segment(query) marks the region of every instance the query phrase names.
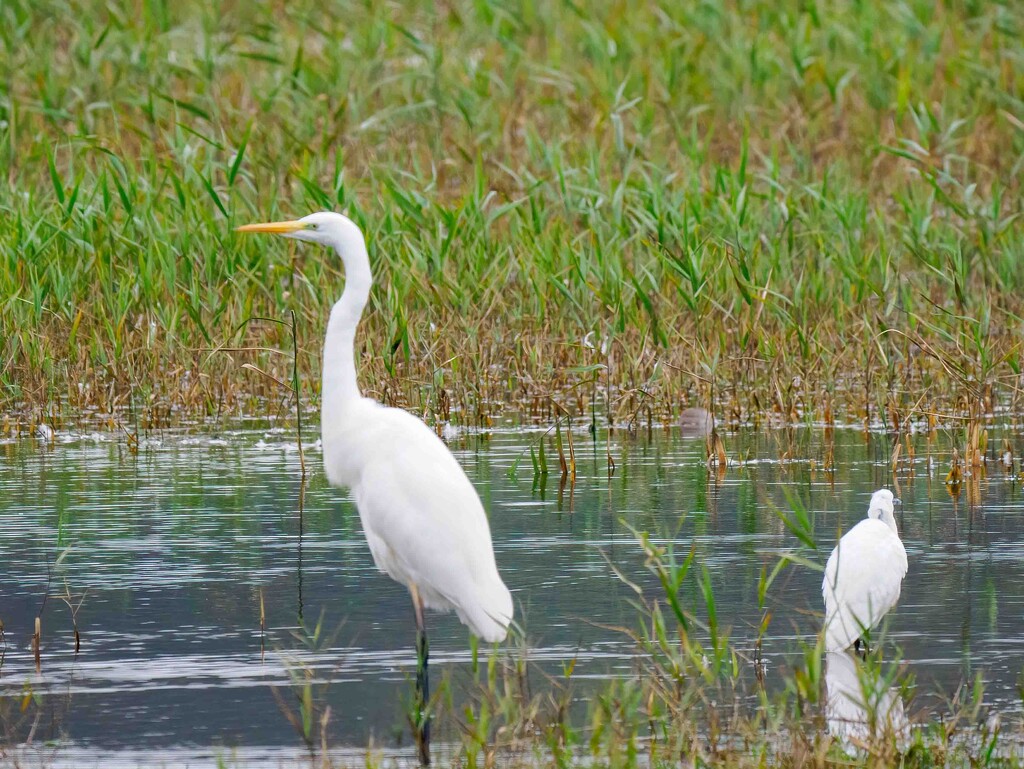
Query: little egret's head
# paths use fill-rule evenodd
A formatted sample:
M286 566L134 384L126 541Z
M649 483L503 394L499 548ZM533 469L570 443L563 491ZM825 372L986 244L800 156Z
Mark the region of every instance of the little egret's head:
M318 243L333 247L346 258L353 250L364 251L365 246L361 230L352 220L341 214L326 211L311 214L296 220L244 225L235 229L240 232L252 232L278 234L290 238Z
M894 505L901 504L900 500L894 497L893 493L887 489L880 489L873 494L869 504L868 518L878 518L895 529Z

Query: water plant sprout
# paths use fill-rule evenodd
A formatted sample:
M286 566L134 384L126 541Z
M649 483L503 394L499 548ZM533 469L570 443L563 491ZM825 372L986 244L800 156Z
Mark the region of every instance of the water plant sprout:
M429 713L428 644L423 613L425 608L455 612L476 636L490 643L505 639L513 613L512 597L497 571L487 517L476 491L449 449L424 423L404 410L387 407L359 393L355 365L355 331L369 297L372 275L364 237L358 226L344 215L320 211L298 220L241 226L238 231L271 233L333 247L344 263L346 281L343 293L330 312L323 352L321 429L325 470L330 483L351 489L376 567L409 589L414 607L417 632L417 692L415 726L421 764L429 765Z

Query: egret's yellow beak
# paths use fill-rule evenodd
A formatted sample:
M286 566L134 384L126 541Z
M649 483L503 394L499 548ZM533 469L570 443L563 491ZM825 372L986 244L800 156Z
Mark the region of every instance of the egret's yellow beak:
M249 224L237 227L235 231L242 232L253 232L283 234L290 233L306 229L307 225L300 221L294 220L288 221Z

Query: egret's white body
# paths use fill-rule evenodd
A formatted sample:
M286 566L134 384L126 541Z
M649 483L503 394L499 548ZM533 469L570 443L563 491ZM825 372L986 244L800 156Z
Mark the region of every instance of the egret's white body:
M488 643L504 640L513 612L512 596L497 572L488 522L476 490L443 442L421 421L404 410L385 407L371 399L361 398L345 403L331 421L321 428L326 474L331 484L350 487L375 565L399 583L417 589L425 607L442 611L454 611L473 633ZM352 451L353 446L367 446L367 451Z
M276 233L333 247L343 260L346 278L344 293L331 310L323 349L322 438L325 472L332 485L350 487L376 567L410 589L421 631L423 607L455 612L473 633L488 643L504 640L513 615L512 597L497 571L487 517L475 489L445 444L421 421L404 410L386 407L361 395L356 380L354 335L373 284L368 255L361 229L346 216L324 211L290 222L250 225L239 230Z
M827 561L822 587L825 604L825 648L830 652L847 650L866 632L875 626L898 601L902 582L908 570L906 551L899 536L894 516L894 496L889 490L883 489L872 494L867 519L861 521L842 537Z

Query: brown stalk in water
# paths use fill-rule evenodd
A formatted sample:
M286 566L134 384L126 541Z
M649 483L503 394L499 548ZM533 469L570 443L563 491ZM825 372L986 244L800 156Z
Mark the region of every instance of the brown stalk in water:
M291 328L293 348L293 367L292 374L295 399L296 432L301 471L301 476L304 480L307 476L302 440L301 394L298 370L298 355L297 324L295 312L291 309Z
M41 671L41 653L40 649L41 643L41 620L38 615L35 619L35 629L32 638L32 647L35 664L36 672L38 675Z
M60 596L61 600L67 605L71 614L74 638L74 647L75 655L79 654L81 637L77 621L77 614L84 602L87 592L83 592L77 603L74 603L66 577L64 583L65 590L64 594Z
M259 594L260 626L261 664L265 659L265 648L266 632L265 610L263 589L260 587Z

